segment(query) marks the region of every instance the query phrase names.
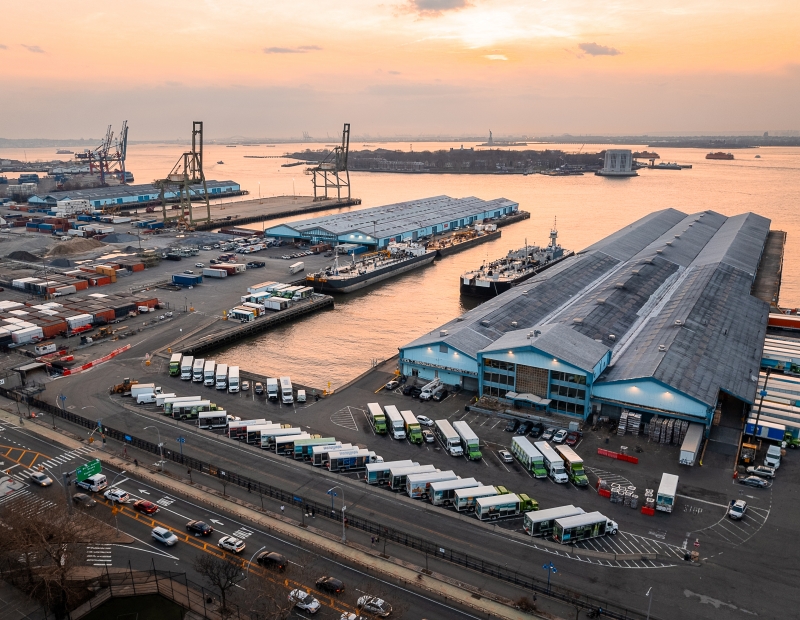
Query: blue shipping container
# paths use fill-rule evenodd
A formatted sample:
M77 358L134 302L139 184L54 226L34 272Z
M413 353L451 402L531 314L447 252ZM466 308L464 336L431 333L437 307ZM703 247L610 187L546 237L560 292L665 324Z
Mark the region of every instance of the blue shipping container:
M203 283L203 275L179 274L174 274L172 277L173 284L184 286L192 286Z
M151 230L164 228L164 223L162 222L152 222L147 225L147 228Z
M766 424L760 422L758 426L758 432L754 433L755 424L751 423L746 423L745 435L755 435L761 438L776 441L783 441L786 429L784 425L770 424Z

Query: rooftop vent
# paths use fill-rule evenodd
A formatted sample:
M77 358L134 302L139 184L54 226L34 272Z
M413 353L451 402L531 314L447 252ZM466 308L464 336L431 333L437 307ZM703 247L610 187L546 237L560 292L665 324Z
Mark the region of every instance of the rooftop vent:
M681 326L683 325L683 321L678 319L674 321L675 326Z
M657 254L662 254L663 252L663 250L661 249L659 249L657 250L656 251Z
M521 294L527 296L528 294L528 290L523 290Z
M676 239L680 239L681 235L679 234L675 234L677 235L674 235L675 240Z
M640 272L637 268L637 270L632 270L631 274L635 276L637 276L641 273Z
M581 325L583 323L583 319L584 318L576 317L573 319L573 323L577 325Z
M512 327L517 327L518 323L517 321L512 321L511 324Z
M601 298L597 300L597 304L599 305L603 305L606 303L606 299L605 298Z
M448 330L442 329L444 330L440 330L440 337L444 337L448 335Z
M669 241L664 245L668 246L672 246L673 242L671 241Z
M612 341L615 341L616 339L616 335L614 334L609 334L608 339Z
M622 282L618 282L614 285L616 289L623 289L624 287L624 283Z
M480 324L485 327L488 327L489 325L489 321L487 320L481 320Z
M667 349L666 345L661 344L661 345L658 346L658 350L661 352L665 352Z

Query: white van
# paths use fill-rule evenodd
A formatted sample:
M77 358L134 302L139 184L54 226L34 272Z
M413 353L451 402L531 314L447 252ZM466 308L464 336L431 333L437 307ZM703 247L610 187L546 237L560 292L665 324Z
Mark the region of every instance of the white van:
M102 474L96 474L76 484L77 487L94 492L100 492L108 486L106 476Z
M298 389L296 397L296 401L299 403L302 402L306 402L306 394L305 390L301 389Z
M156 403L156 395L153 393L145 393L143 394L138 394L136 398L137 398L137 404L149 404Z

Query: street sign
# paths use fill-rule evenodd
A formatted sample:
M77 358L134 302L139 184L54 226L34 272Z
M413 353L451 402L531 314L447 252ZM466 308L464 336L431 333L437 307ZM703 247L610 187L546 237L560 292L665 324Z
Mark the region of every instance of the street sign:
M181 436L177 438L177 442L182 444L185 443L185 438Z
M124 436L125 441L131 442L132 440L131 436L127 435Z
M76 468L76 482L80 482L96 474L100 473L102 468L99 460L95 459L84 464Z

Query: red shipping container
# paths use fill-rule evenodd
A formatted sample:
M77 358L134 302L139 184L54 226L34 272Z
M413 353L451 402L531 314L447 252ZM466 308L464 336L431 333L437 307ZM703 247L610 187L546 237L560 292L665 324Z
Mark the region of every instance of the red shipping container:
M114 320L115 314L113 309L104 309L94 313L95 322L99 319L107 321L105 322L110 322Z
M76 290L84 290L88 289L89 284L87 280L83 279L79 280L75 280L73 283L74 287L75 285Z
M65 332L67 330L67 326L66 321L62 320L58 321L55 321L49 324L42 324L41 326L43 333L44 338L52 338L58 336L61 332Z
M134 272L137 272L144 271L145 267L146 266L142 263L136 263L132 265L132 269L130 269Z

